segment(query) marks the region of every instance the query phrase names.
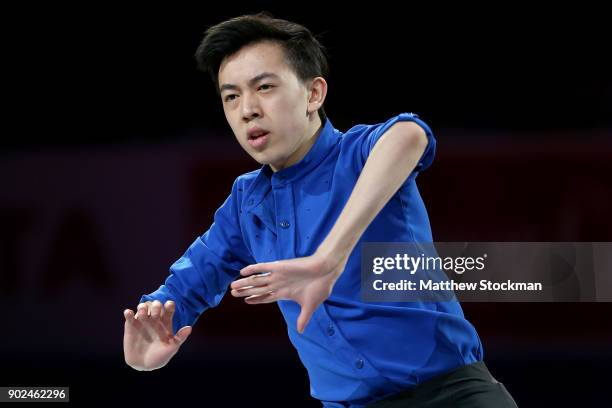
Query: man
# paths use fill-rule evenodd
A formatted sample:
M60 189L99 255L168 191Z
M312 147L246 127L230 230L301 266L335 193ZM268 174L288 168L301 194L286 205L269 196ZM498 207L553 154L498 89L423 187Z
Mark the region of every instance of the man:
M323 48L305 27L259 14L230 19L209 29L196 54L200 68L209 72L220 95L227 121L242 148L264 167L238 177L227 200L216 212L212 227L195 241L174 265L164 284L156 292L142 297L136 313L125 309L124 353L127 364L138 370L153 370L165 365L191 333L191 327L204 310L217 305L230 285L232 296L243 297L248 304L277 302L287 323L289 336L309 374L312 395L328 407L411 404L422 406L460 406L461 400L470 406L514 406L503 386L492 378L482 362L482 347L474 327L465 319L458 302L365 303L360 300L360 242L433 242L427 214L415 182L417 175L432 163L436 142L429 127L414 114L402 114L376 126L357 125L344 134L333 128L323 109L327 91L327 62Z

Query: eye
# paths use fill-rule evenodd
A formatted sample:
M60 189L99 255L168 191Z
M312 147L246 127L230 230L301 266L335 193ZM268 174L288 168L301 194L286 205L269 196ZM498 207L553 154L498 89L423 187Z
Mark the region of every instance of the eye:
M262 84L259 88L259 90L268 90L274 87L272 86L274 85L268 84Z
M226 96L225 96L224 100L225 102L229 102L235 99L238 96L235 94L230 94Z

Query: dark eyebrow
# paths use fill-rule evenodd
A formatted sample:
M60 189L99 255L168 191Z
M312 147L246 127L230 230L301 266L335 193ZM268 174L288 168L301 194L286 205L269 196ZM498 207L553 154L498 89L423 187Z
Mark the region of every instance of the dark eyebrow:
M264 72L252 78L248 81L249 86L252 86L263 79L270 78L275 79L279 79L279 76L273 73L268 72ZM238 89L238 86L233 84L222 84L219 91L221 93L225 90L234 90Z

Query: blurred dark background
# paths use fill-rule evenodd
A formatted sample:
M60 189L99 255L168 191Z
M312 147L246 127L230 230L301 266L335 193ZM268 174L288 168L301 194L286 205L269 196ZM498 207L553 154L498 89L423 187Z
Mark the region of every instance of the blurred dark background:
M4 120L0 149L0 300L5 320L0 351L0 385L71 386L71 401L193 402L203 406L320 406L310 398L307 375L287 338L285 325L276 305L249 307L230 297L201 317L191 338L165 369L144 374L126 367L122 354L123 310L162 284L169 267L208 226L237 176L258 167L235 142L208 77L196 71L193 54L207 26L240 14L264 10L308 26L328 48L332 70L326 110L336 128L344 131L357 123L379 123L401 112L417 112L432 128L440 144L434 165L419 177L419 186L426 203L436 241L612 241L612 223L609 212L612 195L612 84L605 13L585 7L551 8L541 12L525 6L454 7L425 10L410 4L345 5L333 10L326 4L299 3L282 5L261 2L222 8L221 4L140 6L46 5L3 11L4 74L3 78ZM491 372L509 389L521 407L558 406L604 406L610 403L609 368L612 363L612 307L610 303L464 303L465 316L478 328Z

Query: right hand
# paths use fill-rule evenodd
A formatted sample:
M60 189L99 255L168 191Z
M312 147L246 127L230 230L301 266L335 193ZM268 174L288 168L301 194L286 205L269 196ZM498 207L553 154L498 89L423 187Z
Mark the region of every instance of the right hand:
M156 300L152 302L148 301L138 305L136 314L130 309L124 310L125 323L123 344L125 360L130 367L140 371L148 371L157 369L166 365L189 336L192 330L191 326L184 326L173 336L172 318L175 310L175 303L169 300L163 306L160 301Z

